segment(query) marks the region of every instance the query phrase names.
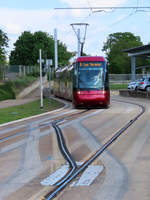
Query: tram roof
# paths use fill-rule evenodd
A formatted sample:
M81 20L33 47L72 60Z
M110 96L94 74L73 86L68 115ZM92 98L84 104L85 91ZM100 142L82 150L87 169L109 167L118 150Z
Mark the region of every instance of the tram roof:
M81 56L83 57L79 57L77 58L77 62L82 62L95 61L105 61L105 58L101 56Z

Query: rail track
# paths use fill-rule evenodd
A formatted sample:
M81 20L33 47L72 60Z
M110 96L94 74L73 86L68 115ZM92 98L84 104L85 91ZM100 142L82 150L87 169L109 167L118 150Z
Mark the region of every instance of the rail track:
M70 153L67 148L63 134L59 126L69 120L72 120L79 115L83 114L89 111L88 109L75 113L67 115L67 116L62 118L62 115L45 118L39 122L38 123L40 124L40 128L44 127L48 127L52 126L55 130L57 136L58 142L59 147L62 154L69 164L69 170L67 174L61 180L56 183L55 188L43 197L42 199L46 200L50 200L54 198L75 178L81 173L98 157L102 154L105 149L106 149L123 133L145 112L145 108L141 105L134 103L126 101L116 100L125 103L129 103L137 106L141 108L141 112L132 119L123 127L113 135L113 137L108 140L105 144L104 143L100 149L99 149L81 165L77 166L75 161ZM5 138L3 133L3 137L0 137L0 142L6 141L17 136L25 134L26 130L11 135L7 135ZM21 125L21 128L25 126L28 126L26 125ZM38 129L39 127L35 127L34 130Z
M26 128L31 122L26 123L28 124L18 126L17 128L13 128L8 131L5 132L1 131L0 138L0 143L2 142L6 142L11 139L15 139L14 138L22 135L26 135L25 134L27 130L27 128ZM51 126L56 127L53 125L57 123L55 122L60 122L61 120L61 122L65 120L70 120L78 115L82 115L81 114L86 112L90 110L88 109L87 109L76 113L74 113L60 119L60 118L59 114L57 117L47 117L42 120L40 120L39 124L40 124L40 128L43 128ZM36 128L31 128L30 131L34 131L38 129L39 127L34 127ZM67 113L63 113L64 115ZM11 132L13 131L14 133Z
M70 154L66 146L61 129L60 130L59 126L61 122L61 119L57 121L55 121L52 125L56 132L60 149L65 159L69 162L70 170L66 176L56 184L55 188L44 196L42 199L43 200L50 200L54 198L63 190L64 190L67 185L75 178L81 173L107 149L110 145L116 141L118 137L122 134L145 112L145 107L139 104L133 103L133 102L118 100L114 100L120 102L127 103L138 106L141 110L139 114L137 115L127 123L118 131L105 143L84 162L81 166L77 167L77 166L74 160Z

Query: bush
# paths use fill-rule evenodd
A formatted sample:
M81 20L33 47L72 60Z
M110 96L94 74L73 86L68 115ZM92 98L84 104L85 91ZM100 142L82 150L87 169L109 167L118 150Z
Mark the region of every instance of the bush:
M40 77L40 72L33 72L29 74L28 75L28 76L35 77Z
M5 84L0 86L0 101L8 99L15 99L16 95L15 97L15 93L10 82L9 82L5 83Z
M16 88L22 88L27 86L28 85L26 80L24 79L18 78L20 79L16 79L13 83L14 90Z
M12 86L15 92L17 93L22 89L28 86L34 81L38 78L31 76L27 76L23 78L17 78L12 84Z
M31 76L27 76L23 78L19 78L14 81L9 81L5 83L6 84L0 86L0 101L8 99L14 99L16 98L16 94L20 92L23 89L29 85L35 80L38 78L36 78Z

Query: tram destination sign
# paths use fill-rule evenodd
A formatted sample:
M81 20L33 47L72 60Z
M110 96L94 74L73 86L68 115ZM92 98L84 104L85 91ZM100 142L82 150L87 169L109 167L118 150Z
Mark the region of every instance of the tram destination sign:
M86 63L84 62L80 62L79 65L81 67L101 67L102 65L102 63L98 62L100 63L90 62Z

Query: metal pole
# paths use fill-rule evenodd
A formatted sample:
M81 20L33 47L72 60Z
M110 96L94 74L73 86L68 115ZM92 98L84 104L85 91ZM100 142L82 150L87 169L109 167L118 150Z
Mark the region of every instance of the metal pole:
M78 56L79 58L81 54L80 43L80 29L78 29Z
M39 51L39 56L40 70L40 108L43 109L43 91L42 78L42 62L41 49Z
M57 29L54 29L54 39L55 53L55 71L58 67L58 50L57 37Z
M51 92L51 83L50 85L51 77L51 69L50 64L48 65L49 71L49 100L50 102Z
M135 56L132 56L131 59L131 65L132 77L132 81L135 81L135 76L136 70L135 72L136 65Z

